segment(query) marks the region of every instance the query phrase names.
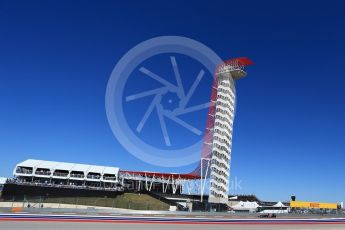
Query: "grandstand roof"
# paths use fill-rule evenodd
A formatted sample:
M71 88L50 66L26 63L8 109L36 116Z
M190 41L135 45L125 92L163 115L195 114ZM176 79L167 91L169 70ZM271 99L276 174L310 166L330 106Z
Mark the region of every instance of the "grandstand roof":
M115 167L100 166L94 165L80 164L63 162L28 159L16 165L14 172L15 176L17 167L28 167L33 168L33 172L37 169L48 169L52 172L56 170L76 171L84 172L84 174L90 173L90 172L94 173L107 174L118 174L119 172L124 173L128 173L133 175L137 175L151 177L171 179L182 179L191 180L200 179L200 176L196 175L189 174L171 173L153 172L143 171L136 171L120 170L119 168Z
M35 169L40 168L49 169L52 171L58 170L75 171L80 171L86 173L93 172L91 173L110 174L118 174L119 168L115 167L100 166L83 164L79 164L63 162L49 161L30 159L28 159L16 165L16 169L18 167L29 167Z

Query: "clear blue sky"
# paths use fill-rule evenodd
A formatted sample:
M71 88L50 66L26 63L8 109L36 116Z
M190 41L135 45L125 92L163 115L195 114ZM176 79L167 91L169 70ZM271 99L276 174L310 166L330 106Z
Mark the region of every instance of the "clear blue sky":
M212 49L222 58L248 56L256 63L248 69L248 77L237 83L237 112L235 120L231 175L241 180L243 189L233 193L254 193L265 200L287 200L291 194L296 194L297 198L309 200L334 201L345 200L344 168L345 130L345 58L345 29L344 2L336 1L212 1L208 4L197 1L57 1L2 1L0 6L0 176L11 176L13 168L17 162L30 158L117 166L124 169L187 172L196 165L180 168L162 168L146 164L126 152L114 137L108 124L104 104L105 90L110 74L116 63L130 48L144 40L161 35L181 35L200 41ZM210 86L206 82L202 89L207 98ZM205 124L205 113L200 115L200 128ZM152 138L161 138L161 133L151 132ZM162 65L156 66L161 71Z

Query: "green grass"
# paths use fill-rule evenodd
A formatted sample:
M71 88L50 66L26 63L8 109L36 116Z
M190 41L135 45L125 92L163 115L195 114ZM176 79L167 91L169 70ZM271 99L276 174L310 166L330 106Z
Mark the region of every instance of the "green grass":
M169 210L169 205L154 198L146 194L124 193L123 195L119 195L115 198L93 197L71 197L55 198L53 197L45 198L43 202L46 203L76 204L79 205L96 206L109 207L129 209L142 210ZM40 199L31 199L27 197L28 202L40 202Z

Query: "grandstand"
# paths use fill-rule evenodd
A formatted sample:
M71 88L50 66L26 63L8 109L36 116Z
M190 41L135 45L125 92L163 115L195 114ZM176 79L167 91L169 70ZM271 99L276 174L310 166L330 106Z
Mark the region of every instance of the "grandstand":
M22 196L26 195L35 196L46 196L48 193L50 197L55 196L64 196L64 194L80 196L101 196L113 197L126 192L138 192L142 193L149 192L154 192L166 194L180 194L183 189L183 185L185 181L198 179L200 177L187 174L166 173L162 173L142 171L135 171L121 170L116 167L112 167L82 164L62 162L29 159L17 164L13 171L14 179L7 179L3 195L8 197L13 196Z
M15 178L13 182L28 185L38 185L54 187L70 187L90 189L102 189L107 190L120 191L121 189L118 178L119 168L91 165L71 163L29 159L16 165L13 173Z
M134 171L122 170L116 167L112 167L82 164L62 162L29 159L17 164L13 171L14 177L6 182L2 196L5 200L24 200L30 197L38 197L46 201L50 201L54 198L64 198L64 201L74 200L73 197L77 198L81 201L81 197L108 198L115 198L130 193L145 194L169 206L176 206L180 210L185 210L188 202L193 202L193 209L206 210L211 206L207 203L208 195L204 195L202 199L199 195L191 195L183 194L182 192L188 181L194 181L200 179L198 176L189 174L164 173L141 171ZM226 209L226 205L222 209Z
M126 208L166 210L171 206L175 206L181 210L185 207L174 200L170 200L164 197L165 194L177 195L181 194L183 187L185 181L198 179L200 177L187 174L165 173L121 170L116 167L112 167L93 165L63 162L29 159L17 164L13 171L14 177L6 180L1 198L5 200L17 201L40 200L47 202L59 202L72 203L78 200L78 204L92 205L95 201L104 201L102 205L108 206L116 204L116 207Z

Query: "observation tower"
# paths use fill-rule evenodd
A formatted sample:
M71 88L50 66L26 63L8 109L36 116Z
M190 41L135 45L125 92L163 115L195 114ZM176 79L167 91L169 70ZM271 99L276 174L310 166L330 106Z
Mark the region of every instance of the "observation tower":
M236 102L236 98L235 81L240 79L246 76L245 67L249 65L253 64L251 60L245 57L241 57L225 61L216 67L210 103L202 151L202 155L199 167L193 172L200 174L201 179L201 197L203 196L203 192L205 187L206 179L210 179L209 203L222 203L226 204L228 202L228 198L230 175L230 168L232 141L233 123L234 119Z

